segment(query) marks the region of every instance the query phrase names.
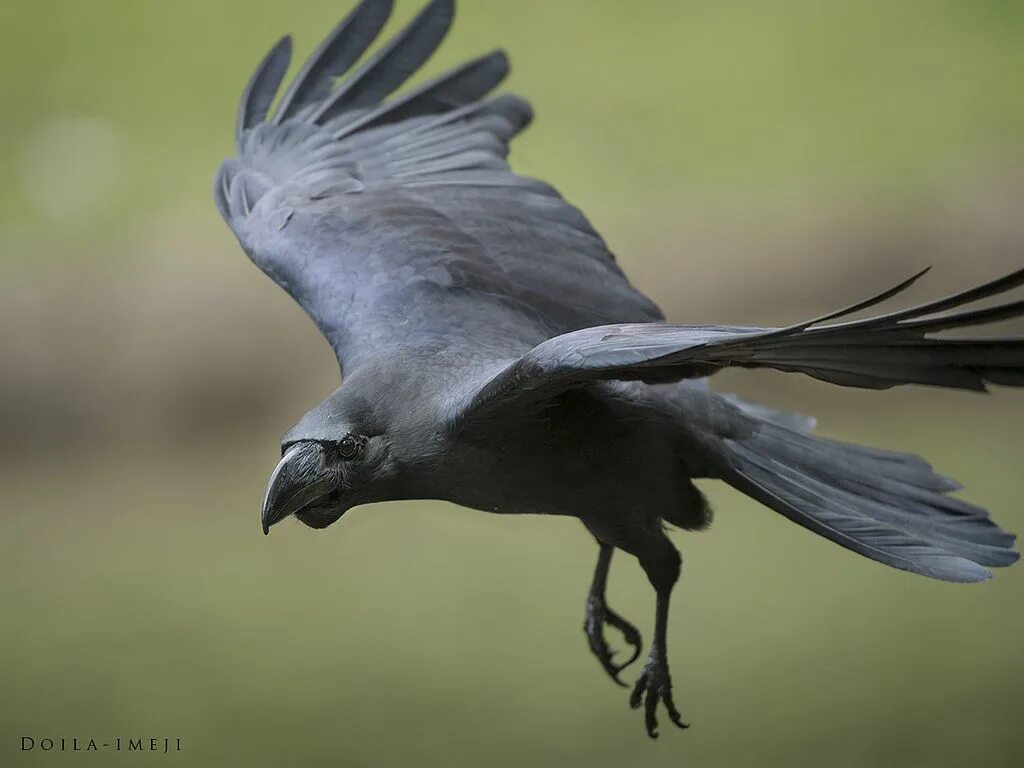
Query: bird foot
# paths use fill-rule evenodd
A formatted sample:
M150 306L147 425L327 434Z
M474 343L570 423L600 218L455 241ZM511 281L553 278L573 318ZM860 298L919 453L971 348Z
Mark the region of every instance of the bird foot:
M619 673L639 657L642 647L642 639L638 629L607 606L602 596L592 595L588 599L584 627L590 649L597 658L603 668L615 683L623 687L628 687L619 677ZM633 652L629 659L620 665L613 662L615 652L610 649L604 634L605 624L620 631L626 642L632 646Z
M630 706L637 710L643 703L645 711L645 722L648 735L652 738L658 738L656 712L659 702L663 703L671 721L677 726L684 729L689 727L682 719L673 699L671 679L669 673L667 660L664 655L653 647L640 676L636 682L630 697Z

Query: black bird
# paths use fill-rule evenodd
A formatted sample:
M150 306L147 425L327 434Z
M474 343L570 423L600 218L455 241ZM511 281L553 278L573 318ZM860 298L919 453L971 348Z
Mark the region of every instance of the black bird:
M636 556L657 593L654 640L629 700L634 709L644 705L647 732L655 737L659 701L674 724L685 727L673 699L665 644L670 596L682 558L665 534L666 523L691 531L706 528L712 514L692 478L718 478L821 536L878 562L936 579L973 583L1018 560L1013 537L991 521L986 511L948 494L960 487L915 456L846 444L810 435L813 421L710 391L704 378L726 366L759 367L802 373L837 385L877 389L912 383L984 392L986 385L1024 386L1024 338L938 338L937 333L1024 315L1024 300L971 309L964 306L1024 285L1024 271L912 308L859 320L844 319L896 295L924 274L837 312L782 328L667 324L659 308L631 285L589 220L546 183L514 174L506 163L509 142L532 121L530 105L514 95L489 96L509 72L504 52L492 52L389 99L437 48L453 20L454 0L432 0L412 22L368 58L362 58L390 15L393 0L364 0L322 41L270 111L291 59L291 39L285 36L265 57L244 90L236 124L238 156L221 164L213 189L219 210L252 260L302 306L333 346L345 383L288 431L261 510L263 530L292 515L311 528L326 528L356 504L399 499L442 499L489 512L577 516L599 543L598 560L586 606L585 632L591 649L613 680L641 653L640 632L605 603L605 584L615 548ZM615 664L605 637L606 625L621 631L634 652L626 664Z

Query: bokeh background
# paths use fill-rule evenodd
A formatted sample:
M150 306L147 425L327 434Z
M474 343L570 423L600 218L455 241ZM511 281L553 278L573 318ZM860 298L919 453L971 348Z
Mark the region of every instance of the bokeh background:
M0 764L459 766L984 766L1019 765L1024 744L1024 568L1010 569L987 584L965 587L931 582L861 560L716 484L705 485L719 514L711 534L674 536L686 560L671 622L671 657L679 702L694 728L648 744L641 720L589 655L580 629L595 547L575 520L495 518L434 502L360 508L323 534L286 524L265 540L257 524L261 494L285 429L338 382L332 354L299 309L247 261L214 209L209 192L213 170L231 150L235 102L253 66L280 33L293 32L304 55L348 8L349 1L6 0L0 10L0 411ZM679 321L787 322L852 301L931 263L937 268L913 299L993 277L1024 260L1024 5L1006 0L727 3L666 0L463 0L453 35L428 67L431 73L498 44L509 49L515 68L510 87L532 98L539 118L512 152L516 168L548 179L591 215L634 280ZM909 389L882 394L834 389L793 376L747 373L722 376L719 387L819 415L824 434L923 453L1011 529L1024 530L1024 397L1003 390L988 398ZM179 755L20 752L21 738L182 738ZM654 597L634 561L619 557L611 579L610 603L650 633ZM418 4L399 0L395 24Z

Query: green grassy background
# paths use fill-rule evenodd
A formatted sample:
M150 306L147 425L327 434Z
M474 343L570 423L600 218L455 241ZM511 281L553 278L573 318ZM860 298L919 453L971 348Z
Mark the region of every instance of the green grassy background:
M694 728L648 744L640 718L589 655L581 632L583 602L596 552L580 524L565 519L503 519L433 503L367 506L321 535L291 524L264 540L257 521L261 492L283 430L333 386L337 373L316 333L286 297L247 264L208 199L212 171L230 148L237 94L259 56L282 32L292 31L303 54L347 8L346 2L92 0L38 3L15 0L0 7L0 169L0 351L11 363L0 365L0 764L345 765L1014 766L1024 748L1024 579L1015 568L978 587L932 583L861 560L719 486L706 487L718 512L712 533L674 536L686 559L670 627L676 698ZM429 71L502 44L516 67L509 86L531 97L539 117L512 154L516 167L553 181L607 233L626 269L680 320L784 321L849 300L934 260L939 288L1020 265L1023 135L1024 5L1004 0L969 2L758 3L463 0L454 33ZM915 392L833 392L802 379L748 374L728 377L723 386L819 414L828 435L923 453L1014 531L1024 529L1020 451L1024 399L1006 391L989 398ZM181 755L19 752L23 737L183 738ZM620 556L612 572L611 603L649 634L654 600L635 562ZM403 19L417 4L398 2Z
M627 693L607 681L588 652L579 627L594 549L577 522L558 519L488 517L441 504L382 505L355 510L325 536L288 524L264 540L256 516L264 458L231 442L157 461L143 453L67 470L55 495L53 473L26 469L8 490L14 503L2 523L5 709L0 740L11 764L45 762L45 755L16 753L19 736L181 736L183 754L151 760L186 765L675 765L1015 765L1022 743L1021 581L1013 571L981 586L954 586L894 572L838 549L731 492L710 487L719 518L708 535L674 536L686 557L671 624L671 652L678 699L693 727L684 734L665 729L658 745L648 743L639 714L628 710ZM924 425L919 414L893 418L887 427L842 424L841 434L927 452L941 467L951 467L1009 527L1023 528L1018 441L989 416ZM621 557L612 574L611 600L649 634L653 600L636 563ZM96 765L148 763L145 754L72 758ZM956 433L985 448L963 453L947 439Z

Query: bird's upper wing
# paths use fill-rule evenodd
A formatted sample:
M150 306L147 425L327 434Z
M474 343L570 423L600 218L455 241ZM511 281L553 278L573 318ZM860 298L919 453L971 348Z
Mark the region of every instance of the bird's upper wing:
M935 338L933 333L996 322L1024 315L1024 299L973 310L962 309L965 305L1024 285L1024 269L989 283L912 308L862 320L823 324L875 305L903 291L928 270L870 299L819 318L783 328L678 325L659 323L609 325L578 330L549 339L505 367L469 398L455 421L462 425L510 408L549 398L567 389L602 380L636 380L659 382L706 376L725 366L764 367L803 373L830 383L861 388L883 389L902 384L919 384L984 391L987 383L1024 387L1024 338Z
M551 336L598 323L661 320L660 310L628 283L604 243L581 213L546 184L511 173L506 162L509 141L531 121L530 105L513 95L486 98L508 73L507 58L499 51L481 57L386 101L430 56L450 28L454 0L432 0L411 23L341 80L371 46L391 12L392 0L363 0L315 50L270 113L290 60L291 40L284 37L263 60L243 93L237 124L238 156L221 164L213 191L221 213L253 261L301 304L331 343L346 369L384 349L463 343L476 354L505 361Z

